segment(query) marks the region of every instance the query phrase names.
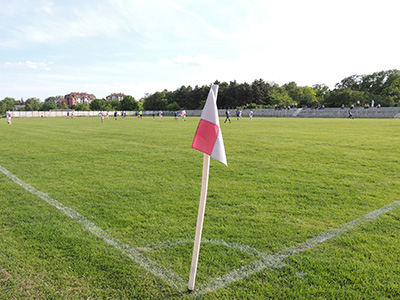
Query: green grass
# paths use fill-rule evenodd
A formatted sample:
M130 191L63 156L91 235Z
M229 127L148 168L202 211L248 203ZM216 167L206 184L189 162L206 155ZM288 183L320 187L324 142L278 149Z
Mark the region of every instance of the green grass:
M221 124L229 167L212 160L203 237L248 246L268 254L273 254L355 219L384 205L400 200L400 120L255 118ZM102 125L99 118L51 119L13 119L13 126L7 126L6 121L0 123L0 165L22 180L76 211L101 228L133 248L180 240L186 241L194 238L201 183L202 153L190 148L199 118L189 118L185 123L169 118L140 120L129 117L123 120L106 120ZM16 184L0 172L0 299L177 299L189 296L176 290L159 278L145 270L115 249L96 237L73 220ZM400 249L400 209L395 209L376 220L287 259L283 268L265 269L225 287L204 295L203 299L400 299ZM216 243L203 243L201 247L196 286L248 264L257 259L248 253ZM185 242L142 253L188 281L193 243Z

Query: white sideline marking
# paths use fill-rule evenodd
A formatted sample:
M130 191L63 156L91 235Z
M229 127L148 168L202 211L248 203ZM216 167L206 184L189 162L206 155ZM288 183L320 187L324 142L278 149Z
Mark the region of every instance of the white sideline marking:
M391 203L364 215L345 224L338 228L326 231L316 236L294 246L288 247L273 255L267 254L249 246L235 243L229 243L222 240L202 238L202 242L206 242L218 245L221 245L245 252L252 255L258 259L247 264L220 277L214 278L197 285L195 291L192 295L204 295L210 292L215 291L232 283L246 278L266 268L281 268L285 265L284 260L291 256L310 249L324 242L340 235L361 225L376 219L381 215L400 207L400 201L395 201ZM115 238L91 222L74 210L67 207L52 198L46 194L37 190L28 184L21 180L0 165L0 171L13 181L31 193L36 195L49 204L53 206L76 221L92 233L127 256L149 272L160 278L178 291L183 292L187 290L187 281L143 255L138 251L152 251L168 247L189 243L193 243L193 239L185 239L173 241L167 241L143 247L138 247L135 249Z
M46 202L76 221L93 234L118 250L146 270L160 278L179 291L183 291L187 289L187 282L177 275L148 258L135 249L115 238L105 231L91 222L74 210L65 206L59 202L53 199L48 195L35 189L30 185L21 180L10 172L1 166L0 167L0 171L6 175L10 179L31 193L39 197Z

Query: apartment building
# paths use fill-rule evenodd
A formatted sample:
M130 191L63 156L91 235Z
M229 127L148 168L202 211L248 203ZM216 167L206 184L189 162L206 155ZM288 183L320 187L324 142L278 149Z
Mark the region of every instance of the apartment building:
M63 102L69 107L71 108L73 105L80 104L85 104L85 103L89 105L95 98L96 97L92 94L75 92L72 92L72 93L65 95L65 96L63 100L59 99Z
M112 93L112 94L107 96L106 99L107 101L116 100L122 101L126 95L122 93Z

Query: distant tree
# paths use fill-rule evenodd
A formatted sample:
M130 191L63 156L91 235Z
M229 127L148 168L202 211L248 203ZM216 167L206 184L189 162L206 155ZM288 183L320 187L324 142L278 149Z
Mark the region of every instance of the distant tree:
M17 102L14 98L7 97L1 101L0 102L0 114L3 115L4 115L7 110L14 110L14 105L18 103Z
M107 101L111 108L110 110L119 110L117 111L121 110L121 102L118 100L110 100L112 101Z
M335 85L336 89L334 95L327 100L331 105L333 100L340 93L346 96L342 102L346 102L350 98L358 97L361 103L369 103L373 98L377 104L378 99L382 106L398 105L400 98L400 71L395 69L377 72L366 75L351 75ZM359 92L362 94L351 93L350 91Z
M229 102L228 97L229 84L227 82L223 82L215 81L214 84L218 84L219 85L217 101L217 107L222 108L223 108L227 106Z
M224 96L221 100L223 106L226 107L235 107L239 105L239 99L238 91L239 89L238 84L236 80L232 81L230 81L230 82L227 89L225 91Z
M128 111L133 111L138 110L138 103L134 98L134 97L127 95L129 96L125 96L123 100L121 102L121 110Z
M312 87L316 93L316 96L317 100L320 104L324 104L325 99L328 95L330 90L329 91L329 87L324 84L316 84L312 86Z
M247 83L239 83L235 80L228 83L230 84L222 83L219 90L218 97L219 98L218 105L224 107L237 107L242 106L252 101L252 90L251 86Z
M339 84L338 82L335 86L335 89L349 89L357 91L360 91L363 80L363 75L353 75L343 79Z
M195 109L202 109L204 105L205 104L202 104L207 98L210 88L209 86L204 85L200 87L196 85L192 92L192 97L191 97L193 105L194 108L195 106Z
M397 71L389 76L383 85L382 90L382 94L391 98L394 104L398 106L400 103L400 71Z
M317 97L317 92L312 88L307 86L303 87L297 86L296 82L290 82L288 83L283 85L282 87L287 91L289 95L292 99L292 103L290 103L290 106L293 102L299 106L311 106L318 105L319 101Z
M291 104L293 101L288 92L284 87L280 87L279 85L275 84L269 94L269 98L271 99L271 105L286 106L291 105Z
M301 105L307 105L305 104L300 104L303 102L307 102L305 101L304 101L303 88L298 86L297 85L296 83L292 81L282 86L287 91L289 95L292 99L292 103L296 103L300 106Z
M60 109L68 109L68 107L65 103L60 101L57 105L57 108Z
M347 107L349 107L349 106L357 103L357 101L360 101L361 105L365 104L370 102L370 98L368 94L364 92L356 91L350 89L352 88L345 88L343 89L336 89L329 93L325 100L324 105L328 107L339 107L343 105Z
M56 104L58 109L68 109L67 105L62 101L64 98L64 96L60 95L56 95L58 96L53 96L47 97L44 101L44 103L51 102Z
M41 104L38 98L30 98L25 101L25 110L28 111L36 111L40 110Z
M46 103L47 102L54 102L52 103L58 104L59 100L59 98L55 96L51 96L47 98L46 98L44 102Z
M368 75L364 75L362 76L361 91L369 92L376 95L381 94L382 94L385 83L387 82L392 75L399 74L400 71L396 70L388 70L386 71L375 72L372 74Z
M110 104L106 101L103 99L95 99L90 103L89 108L93 111L99 111L103 110L105 111L112 110L112 108Z
M145 99L144 105L143 105L145 110L165 110L168 104L167 95L167 91L165 90L162 92L157 92L149 96Z
M71 108L77 111L90 111L90 110L89 106L85 103L86 104L77 104L72 106Z
M255 103L250 103L246 105L246 108L251 109L255 109L263 107L261 106L263 105L258 105Z
M309 87L305 86L307 87L301 87L298 101L298 106L306 106L310 107L312 106L319 105L319 102L316 96L316 92L313 88Z
M271 104L271 100L269 96L270 92L272 89L272 85L268 83L263 81L262 79L259 79L254 81L251 85L251 93L246 101L246 105L248 103L254 103L260 105L269 105Z
M244 82L244 83L237 85L235 91L235 107L237 107L245 105L251 101L252 91L252 89L250 85L246 82Z
M1 101L2 104L0 108L1 110L1 114L3 114L8 110L13 111L14 109L14 105L19 104L19 102L15 100L16 99L9 97L7 97Z
M46 101L41 105L40 110L43 111L48 111L53 109L57 109L57 105L55 104L56 103L50 100L48 101L44 100Z
M192 89L190 86L186 87L187 86L181 86L180 88L169 94L168 91L164 90L161 95L157 94L150 95L146 97L144 104L145 110L147 106L154 107L158 106L156 103L162 99L166 99L168 105L168 99L173 102L177 102L180 107L184 107L188 109L196 109L198 106L201 100L193 99ZM159 108L151 108L154 109L161 109ZM164 105L161 102L160 105Z
M370 94L369 93L368 98L370 104L373 99L376 105L380 104L381 106L386 107L390 107L396 105L395 101L390 97L385 95L376 95Z
M169 111L174 111L179 110L181 109L178 103L177 102L173 102L173 103L168 104L166 108Z

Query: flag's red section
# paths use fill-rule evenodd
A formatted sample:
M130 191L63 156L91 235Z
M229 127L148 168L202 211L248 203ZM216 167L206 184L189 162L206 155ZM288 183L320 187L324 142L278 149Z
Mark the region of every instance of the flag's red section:
M192 148L196 149L209 155L211 155L212 152L219 133L219 127L215 124L210 122L203 119L200 119L195 135L192 145Z

